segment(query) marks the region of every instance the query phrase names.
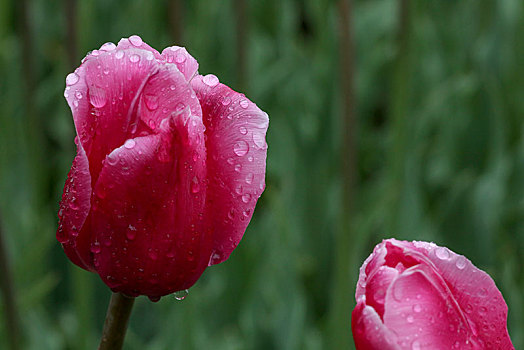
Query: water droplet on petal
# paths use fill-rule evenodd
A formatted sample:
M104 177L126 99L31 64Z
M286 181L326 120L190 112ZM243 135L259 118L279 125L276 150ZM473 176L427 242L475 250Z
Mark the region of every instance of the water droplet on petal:
M254 174L252 173L248 173L246 176L245 180L247 184L251 184L254 178Z
M259 132L253 132L253 141L256 146L260 149L264 149L266 148L266 144L264 134Z
M149 110L153 111L157 109L158 107L158 97L157 95L147 94L145 95L144 96L144 100L146 105Z
M183 53L179 52L176 55L175 61L180 64L185 62L186 61L186 57Z
M415 304L412 309L413 309L414 312L418 313L422 311L422 306L421 308L420 304Z
M76 91L75 93L75 97L79 100L82 99L83 96L81 92L80 91Z
M134 148L136 144L135 140L131 139L129 139L125 141L124 146L126 149L130 149Z
M435 252L435 253L437 257L438 258L442 260L447 260L450 258L450 254L448 249L444 247L438 247Z
M248 144L245 141L241 140L234 145L234 153L238 156L240 157L245 155L248 152L249 148Z
M148 296L148 297L151 301L156 303L157 302L162 298L159 296Z
M116 47L116 45L115 44L111 42L107 42L101 46L100 50L105 51L111 51L115 49Z
M107 101L106 96L106 92L103 88L96 86L91 86L89 89L89 99L92 105L97 108L101 108L105 105Z
M180 301L185 299L189 293L190 292L186 289L184 290L178 291L174 293L173 292L173 296L175 297L175 299Z
M229 96L225 96L224 98L223 96L222 102L221 100L222 105L226 106L230 104L231 102L231 98Z
M132 240L134 240L136 236L137 232L137 231L136 227L130 224L127 229L126 234L127 239Z
M411 346L411 349L414 350L420 350L421 348L420 342L418 340L414 340Z
M143 42L141 38L137 35L133 35L129 37L129 39L130 43L134 46L141 46Z
M219 82L219 80L216 76L212 74L209 74L203 77L203 83L210 87L215 87Z
M456 261L455 264L457 268L461 270L465 268L467 260L466 259L464 256L459 256Z
M136 54L134 54L129 57L130 62L135 63L139 61L140 60L140 56Z
M239 104L240 104L240 105L243 109L247 109L249 105L248 101L244 99L245 100L241 100Z
M242 200L244 203L248 203L250 201L251 197L252 196L248 193L247 193L243 195L242 196Z
M100 243L96 241L97 242L95 242L91 245L90 250L92 253L96 254L100 253L101 250Z
M191 183L190 188L191 186L191 192L194 194L198 193L200 190L200 186L198 178L196 176L192 179Z
M66 84L69 86L76 84L79 80L79 76L75 73L70 73L66 78Z
M122 51L117 51L115 54L115 58L118 59L122 59L124 56L124 52Z
M243 126L242 125L239 129L239 130L242 135L246 135L247 133L247 128Z

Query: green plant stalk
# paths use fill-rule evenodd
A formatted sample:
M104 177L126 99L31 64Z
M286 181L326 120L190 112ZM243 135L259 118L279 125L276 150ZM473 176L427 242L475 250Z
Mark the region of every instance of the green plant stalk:
M338 349L350 349L352 342L349 328L352 302L352 290L354 283L352 276L357 275L353 270L357 268L352 263L354 240L354 233L351 228L351 218L354 217L353 213L356 194L356 158L357 154L355 137L357 126L355 112L354 75L354 48L351 18L352 14L352 0L338 0L339 26L339 69L338 73L340 81L341 105L341 124L342 128L340 161L341 165L342 194L339 221L339 225L335 239L334 281L331 307L329 319L329 348Z
M128 324L129 318L131 313L135 298L129 297L119 293L113 293L109 304L99 347L98 350L118 350L122 348Z
M10 349L15 350L20 349L20 329L18 313L15 295L10 270L9 261L3 235L2 224L0 219L0 287L2 291L2 296L4 307L5 322L8 341L9 341Z

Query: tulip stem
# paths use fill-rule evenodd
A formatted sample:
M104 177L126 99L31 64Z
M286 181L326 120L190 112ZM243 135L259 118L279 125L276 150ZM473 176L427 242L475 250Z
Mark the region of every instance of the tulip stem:
M127 328L128 322L134 302L134 298L126 296L120 293L113 293L109 304L104 325L101 341L98 349L101 350L110 350L108 349L117 350L122 349L123 343Z

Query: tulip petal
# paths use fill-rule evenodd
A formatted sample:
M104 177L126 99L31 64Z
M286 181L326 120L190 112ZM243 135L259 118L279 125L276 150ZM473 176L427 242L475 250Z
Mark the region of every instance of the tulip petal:
M214 230L214 247L209 264L213 265L226 260L239 243L251 218L257 201L265 187L265 174L267 147L265 137L268 126L268 116L243 95L218 82L217 78L213 75L202 76L198 74L191 83L201 103L203 112L203 119L206 129L206 135L207 157L210 186L213 190L208 195L206 214L209 226Z
M132 295L144 294L156 298L175 291L188 288L196 281L206 267L211 249L212 239L203 229L202 216L205 203L206 183L204 127L199 117L189 116L189 109L185 109L185 115L174 116L160 125L160 133L128 140L107 157L95 188L92 219L95 237L92 243L95 267L103 280L112 290Z
M424 252L427 257L434 265L442 277L447 283L455 299L465 313L470 324L476 329L478 338L490 349L514 349L507 330L507 315L508 309L503 297L492 278L485 272L477 268L466 258L451 251L447 248L424 242L413 242L413 248Z
M190 55L184 47L173 46L167 48L162 51L162 57L167 60L167 62L176 64L177 68L184 76L188 82L197 74L198 68L198 63L195 58Z
M59 223L56 235L58 241L61 242L67 255L74 263L83 268L88 270L93 269L81 257L87 252L78 252L86 248L81 244L77 244L78 238L90 211L91 187L91 179L88 160L82 145L78 143L77 150L77 154L74 160L65 184L59 211Z
M355 345L358 350L400 350L395 334L385 326L377 312L370 306L366 305L365 297L360 299L352 313L352 328Z
M395 279L388 290L385 303L384 324L398 336L398 342L403 348L410 349L414 348L423 349L476 349L478 345L474 332L453 299L453 295L441 285L440 277L436 275L427 265L418 265L406 270Z
M384 318L385 325L399 334L399 339L407 343L416 341L412 337L415 332L421 336L415 347L436 349L442 343L442 348L457 346L464 348L514 349L507 331L507 306L500 292L489 275L476 267L466 258L447 249L428 242L408 242L389 239L376 246L373 253L366 260L361 268L356 294L357 301L365 295L381 315L381 303L374 300L375 289L378 284L373 282L373 278L378 278L377 272L385 266L396 269L400 275L392 284L388 290ZM408 299L400 303L394 297L393 290L402 290L409 291ZM442 319L431 318L430 315L442 315ZM415 310L424 310L419 314ZM449 331L451 326L455 332Z
M73 113L77 134L89 160L91 175L95 183L102 166L102 162L109 153L123 144L125 140L150 133L159 126L162 120L188 106L193 116L201 116L201 109L193 91L183 75L178 70L175 64L169 63L153 49L143 43L139 37L135 36L128 39L122 39L116 48L96 50L86 57L80 67L66 78L67 87L64 94Z

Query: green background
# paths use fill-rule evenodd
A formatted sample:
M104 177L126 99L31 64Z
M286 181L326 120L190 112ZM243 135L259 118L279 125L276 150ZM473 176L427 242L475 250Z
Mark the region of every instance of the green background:
M58 206L63 185L74 155L74 130L70 111L63 97L66 75L79 65L81 56L105 43L137 33L155 49L182 43L199 62L201 74L214 73L224 83L244 93L269 115L267 186L241 244L227 262L208 269L182 302L168 296L154 304L144 297L137 298L124 348L130 349L351 349L350 317L358 268L375 244L388 237L434 241L470 258L474 264L491 274L509 304L509 332L516 348L524 348L524 119L524 3L520 0L477 1L430 0L426 1L361 0L352 2L348 30L341 23L341 1L317 0L211 0L179 1L182 11L166 1L62 0L0 0L0 220L12 276L24 349L94 349L98 341L110 292L97 276L77 268L66 257L55 238ZM8 348L5 319L0 317L0 348ZM341 59L341 48L352 58ZM353 153L356 161L342 164Z

